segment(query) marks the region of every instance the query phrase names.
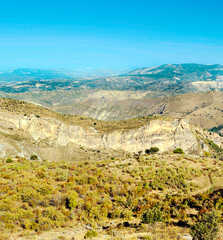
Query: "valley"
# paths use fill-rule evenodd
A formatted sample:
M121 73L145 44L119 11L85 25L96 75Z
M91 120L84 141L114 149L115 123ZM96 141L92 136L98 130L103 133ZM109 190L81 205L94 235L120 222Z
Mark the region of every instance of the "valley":
M21 0L17 1L1 1L0 28L0 240L223 240L223 46L222 17L223 1L191 1L163 0L121 1Z
M65 77L65 75L56 75L62 78L49 78L50 74L45 72L39 75L40 79L30 79L23 82L14 81L9 83L3 82L0 86L0 97L11 98L37 104L57 112L74 115L80 115L106 121L122 120L132 118L151 116L164 116L189 119L190 123L209 130L222 124L223 98L222 91L223 69L222 65L181 64L168 64L156 67L138 69L126 73L122 75L107 77L85 77L79 78ZM22 77L23 72L19 72ZM29 76L29 73L24 76Z
M223 110L223 92L218 91L214 91L198 93L191 93L170 97L162 97L153 92L128 91L92 90L85 90L71 91L59 90L57 91L29 92L14 94L9 94L1 93L0 96L14 98L36 104L61 113L75 115L80 115L100 120L109 121L121 120L140 117L155 116L163 116L189 119L190 123L206 129L217 127L222 124L223 118L222 112Z

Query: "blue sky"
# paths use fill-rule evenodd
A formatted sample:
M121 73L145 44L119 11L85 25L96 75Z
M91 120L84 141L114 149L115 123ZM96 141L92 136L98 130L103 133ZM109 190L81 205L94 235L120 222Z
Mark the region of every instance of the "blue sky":
M0 68L26 67L31 68L66 68L70 69L87 68L132 68L158 65L168 63L179 63L192 62L208 64L217 63L223 64L223 21L222 14L223 0L201 1L193 0L158 0L154 1L148 0L127 1L123 0L101 1L42 0L9 0L0 2Z

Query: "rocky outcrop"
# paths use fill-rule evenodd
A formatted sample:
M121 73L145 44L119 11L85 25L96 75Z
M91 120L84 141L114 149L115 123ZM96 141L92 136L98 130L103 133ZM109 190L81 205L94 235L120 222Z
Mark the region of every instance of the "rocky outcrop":
M179 147L183 149L185 153L201 154L202 152L201 144L197 140L188 121L183 119L179 120L166 121L162 120L153 120L146 125L138 129L134 129L124 132L116 131L102 134L97 132L96 128L90 127L86 129L79 126L71 125L61 122L53 118L45 117L41 118L33 115L29 117L8 112L0 112L0 131L1 135L13 140L14 144L10 144L8 140L4 140L4 142L0 142L0 154L3 158L6 154L5 148L10 149L10 154L13 154L13 145L16 153L19 154L26 155L26 153L30 156L30 152L37 152L42 150L34 144L40 144L46 148L51 146L51 149L61 147L65 152L69 145L72 144L89 148L108 148L118 150L122 150L133 153L134 152L143 151L152 147L158 147L161 152L170 152Z
M172 151L176 148L181 148L187 153L193 153L200 154L200 147L195 136L192 132L189 124L187 120L180 120L168 121L154 120L149 123L143 127L123 133L118 132L114 132L104 135L102 139L103 146L105 147L122 149L130 152L134 152L143 151L152 147L158 147L160 150L160 152L165 152Z

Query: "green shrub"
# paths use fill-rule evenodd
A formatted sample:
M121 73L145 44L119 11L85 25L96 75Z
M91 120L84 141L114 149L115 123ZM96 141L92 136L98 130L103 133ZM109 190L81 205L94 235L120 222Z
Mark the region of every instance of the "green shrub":
M151 147L150 150L151 153L155 153L159 151L159 148L155 147Z
M98 235L98 234L95 230L91 229L93 230L88 230L86 233L84 237L85 239L90 238L97 237Z
M175 152L173 153L184 154L184 152L182 148L177 148L173 151Z
M216 236L218 231L219 231L218 226L218 218L215 212L211 212L213 213L207 213L203 215L201 220L196 223L191 229L191 233L193 237L194 240L214 240Z
M148 154L150 154L150 149L145 149L145 153Z
M6 163L10 163L14 162L11 158L7 158Z
M65 201L66 201L66 208L71 209L69 210L76 208L78 204L78 195L76 191L69 191L67 195L67 197Z
M162 222L163 220L163 216L162 212L159 208L155 207L153 209L145 211L142 216L141 219L142 223L145 223L150 224L148 223Z
M132 211L128 209L124 209L121 213L120 217L122 218L129 219L127 220L131 219L132 215L133 215Z
M38 156L34 154L30 156L30 160L38 160Z
M155 153L159 151L159 148L155 147L151 147L150 149L146 149L145 152L146 154Z

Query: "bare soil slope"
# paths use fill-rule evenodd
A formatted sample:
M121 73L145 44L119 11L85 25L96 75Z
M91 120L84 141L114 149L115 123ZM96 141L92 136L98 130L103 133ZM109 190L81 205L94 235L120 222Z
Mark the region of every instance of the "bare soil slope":
M111 91L101 91L96 94L92 94L82 101L74 105L51 107L51 109L61 112L68 112L71 114L78 114L103 120L121 120L131 118L154 115L163 116L167 116L175 118L185 118L189 119L191 124L200 126L200 127L208 129L221 125L223 122L223 92L216 91L208 92L187 94L165 98L145 99L145 95L141 94L136 95L132 94L128 94L121 92L111 95Z

